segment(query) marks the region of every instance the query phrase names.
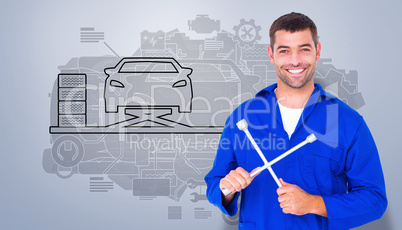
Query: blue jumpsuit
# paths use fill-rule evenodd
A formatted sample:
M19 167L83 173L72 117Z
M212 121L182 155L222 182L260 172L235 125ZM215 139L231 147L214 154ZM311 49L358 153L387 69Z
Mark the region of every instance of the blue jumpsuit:
M283 127L281 116L274 90L278 86L274 84L260 91L256 97L245 102L233 111L227 120L220 141L212 170L206 175L207 191L208 200L226 214L232 216L237 213L239 192L229 206L223 207L219 181L238 166L249 172L264 164L243 131L238 130L236 123L245 118L249 125L248 129L269 162L273 159L304 140L309 134L314 133L317 138L315 142L306 145L275 164L272 167L278 177L289 183L297 185L308 193L322 196L328 213L328 218L312 214L308 214L300 216L283 213L278 200L277 185L267 170L259 174L247 188L241 191L239 222L239 229L293 229L347 229L359 226L374 220L381 218L387 206L384 178L378 152L372 136L362 116L337 98L327 93L317 84L305 107L294 132L290 139Z

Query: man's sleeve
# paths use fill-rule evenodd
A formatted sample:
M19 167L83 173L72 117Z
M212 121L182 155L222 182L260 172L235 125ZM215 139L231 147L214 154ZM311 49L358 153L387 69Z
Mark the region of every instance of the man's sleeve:
M348 192L344 194L323 195L323 198L327 209L329 225L329 229L347 229L359 226L375 220L381 218L386 209L387 205L384 177L377 149L372 136L363 118L348 149L345 164L345 171L348 181Z
M207 184L207 197L209 201L220 209L223 213L227 215L234 216L237 212L237 201L240 193L237 193L235 198L226 208L222 204L222 196L223 196L219 187L220 180L228 174L232 170L238 167L235 156L233 144L235 140L231 137L230 126L227 125L224 129L221 137L215 159L212 170L206 175L205 180Z

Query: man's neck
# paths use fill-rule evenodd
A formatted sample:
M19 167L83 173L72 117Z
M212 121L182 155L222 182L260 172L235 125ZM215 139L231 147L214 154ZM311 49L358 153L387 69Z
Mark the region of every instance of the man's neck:
M314 83L313 81L309 82L304 86L301 88L293 88L289 86L283 82L279 80L278 83L275 93L277 99L279 103L286 107L296 109L300 108L304 108L304 107L314 90Z

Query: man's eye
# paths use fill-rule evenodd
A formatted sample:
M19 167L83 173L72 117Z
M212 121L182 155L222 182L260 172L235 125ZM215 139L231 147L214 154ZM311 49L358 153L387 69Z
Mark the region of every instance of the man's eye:
M306 48L301 50L304 52L309 52L311 50Z
M287 53L287 50L280 50L279 53L283 54Z

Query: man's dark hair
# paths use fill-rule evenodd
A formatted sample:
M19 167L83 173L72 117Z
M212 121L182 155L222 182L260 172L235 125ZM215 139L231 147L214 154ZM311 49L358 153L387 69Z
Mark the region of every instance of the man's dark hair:
M293 13L286 14L280 17L274 21L270 28L269 34L270 38L270 43L272 50L274 49L275 37L275 32L280 30L284 30L292 33L305 30L310 28L315 46L317 47L318 39L317 28L315 24L309 17L305 15L300 13L292 12Z

